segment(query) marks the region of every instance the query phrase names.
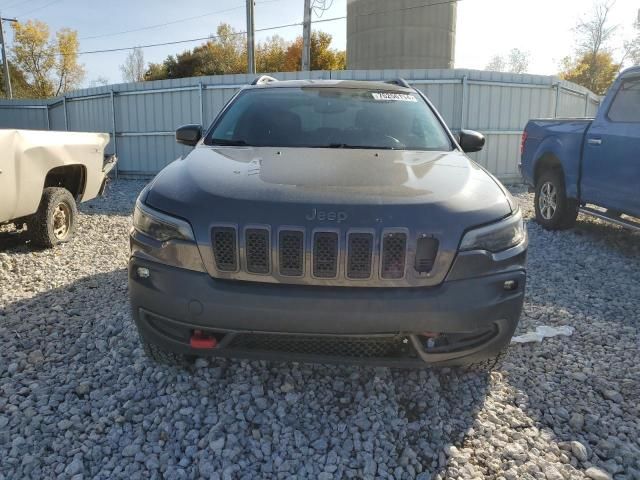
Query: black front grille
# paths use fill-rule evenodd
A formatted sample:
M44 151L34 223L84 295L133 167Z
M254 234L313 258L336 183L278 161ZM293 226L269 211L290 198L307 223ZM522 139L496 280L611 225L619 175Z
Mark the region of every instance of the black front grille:
M304 272L304 235L302 231L284 230L279 232L279 270L281 275L288 276L302 276Z
M237 263L236 232L235 228L229 227L216 227L212 229L212 245L217 268L218 270L228 272L237 270Z
M347 277L353 279L366 279L371 276L373 247L373 235L368 233L351 233L348 239L348 252Z
M247 229L245 233L245 242L247 271L251 273L264 274L269 273L270 269L270 258L269 231L265 229Z
M437 239L430 237L422 237L418 239L416 247L415 270L420 273L428 273L433 269L438 251L439 243Z
M338 357L365 358L381 358L405 356L410 349L404 337L398 335L377 337L354 337L291 335L277 334L248 334L239 334L229 343L228 348L241 350L277 352Z
M382 261L381 276L385 279L398 279L404 277L406 256L407 237L405 233L399 232L390 232L384 234L382 242Z
M314 236L313 261L313 273L315 277L322 278L335 278L337 275L338 253L338 234L334 232L317 232Z

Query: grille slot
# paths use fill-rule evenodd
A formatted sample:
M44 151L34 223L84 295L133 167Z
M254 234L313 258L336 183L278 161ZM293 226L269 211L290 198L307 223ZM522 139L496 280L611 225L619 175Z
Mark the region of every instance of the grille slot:
M236 230L232 227L214 227L212 230L212 243L217 269L221 271L232 272L237 270Z
M347 277L353 279L365 279L370 278L372 269L373 235L368 233L350 233L348 240L348 252Z
M381 277L385 279L399 279L404 277L406 257L407 235L401 232L388 232L383 235L382 244L382 260Z
M247 271L251 273L262 274L270 273L270 258L269 231L265 229L253 229L246 229L245 236L245 250Z
M415 270L420 273L428 273L433 269L439 246L439 242L437 239L430 237L422 237L418 239L416 247Z
M304 272L304 235L302 231L286 230L279 231L279 270L281 275L288 276L302 276Z
M247 333L236 335L227 348L244 350L281 352L302 354L359 358L373 358L398 357L406 355L408 351L407 346L403 343L404 337L400 336L368 337L330 337L303 335L268 334L256 334Z
M320 278L334 278L337 276L338 254L338 234L334 232L317 232L314 236L313 261L313 276Z

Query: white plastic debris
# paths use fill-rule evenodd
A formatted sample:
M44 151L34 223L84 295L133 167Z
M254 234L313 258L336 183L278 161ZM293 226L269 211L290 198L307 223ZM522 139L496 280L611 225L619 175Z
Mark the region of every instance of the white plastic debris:
M544 326L537 326L535 332L528 332L522 335L518 336L512 338L511 343L529 343L536 342L540 343L543 339L558 336L571 336L575 330L572 326L562 326L558 327Z

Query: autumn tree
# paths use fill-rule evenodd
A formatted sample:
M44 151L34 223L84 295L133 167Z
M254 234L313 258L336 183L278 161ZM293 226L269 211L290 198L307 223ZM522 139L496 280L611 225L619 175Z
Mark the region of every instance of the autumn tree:
M340 51L330 48L332 36L325 32L317 31L313 31L311 37L311 70L342 70L346 68L346 55L344 51ZM301 70L301 64L303 43L303 39L300 35L289 46L286 53L285 63L283 71L294 71Z
M196 47L192 50L188 50L175 56L171 55L166 58L162 64L151 63L145 75L145 80L154 80L170 78L179 78L196 76L241 73L245 73L247 68L245 37L227 24L219 24L216 36L202 45Z
M525 73L528 69L530 58L530 53L521 50L517 48L513 48L506 57L499 55L492 57L485 69L491 71L514 73L519 73L517 74Z
M284 71L284 68L287 54L288 44L283 38L277 35L268 38L263 42L258 43L256 47L256 69L260 72L275 72Z
M122 73L123 80L126 82L139 82L145 80L145 64L143 51L139 48L134 48L127 56L124 64L119 67Z
M638 13L638 19L634 23L634 34L632 38L624 42L624 52L623 59L621 64L624 64L626 60L633 66L640 65L640 10Z
M581 19L574 29L577 35L576 57L566 57L562 62L563 69L560 74L561 78L581 85L598 94L604 94L612 83L620 67L620 63L614 62L610 43L618 26L610 24L609 15L613 6L614 1L607 1L596 4L590 17L586 19Z
M563 59L563 70L561 74L561 78L583 86L600 95L604 95L615 79L618 74L620 67L620 63L615 63L610 52L598 52L594 58L592 54L587 53L575 60L568 58Z
M14 42L12 50L12 60L16 67L22 71L28 84L28 95L35 98L46 98L59 95L78 87L84 77L84 69L78 62L78 52L79 44L76 31L64 28L58 31L53 39L50 38L48 25L42 21L30 21L23 24L19 22L13 23L14 37Z
M14 98L29 98L29 89L30 87L25 76L24 72L14 65L13 62L9 62L9 72L11 81L12 93ZM6 91L5 93L4 71L1 67L0 70L0 96L7 98L8 96Z
M247 73L246 36L226 24L221 24L217 30L217 35L204 44L174 56L170 55L161 63L151 63L144 76L146 80L154 80L209 75ZM256 66L258 71L263 72L296 71L301 69L302 37L298 37L295 41L289 42L276 35L256 44ZM312 58L311 69L345 69L345 52L330 49L332 35L322 32L314 32L312 36L311 54Z

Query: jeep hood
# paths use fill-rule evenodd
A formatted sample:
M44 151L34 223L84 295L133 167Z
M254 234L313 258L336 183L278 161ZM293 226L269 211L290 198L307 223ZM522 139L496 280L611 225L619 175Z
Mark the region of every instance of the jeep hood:
M152 207L189 220L195 227L213 222L248 223L270 223L304 225L306 213L315 208L330 211L343 211L348 214L350 226L407 226L427 223L443 228L455 222L456 230L494 221L512 212L512 199L496 179L460 152L436 152L350 149L245 147L213 147L200 145L185 157L170 164L154 180L145 201Z

